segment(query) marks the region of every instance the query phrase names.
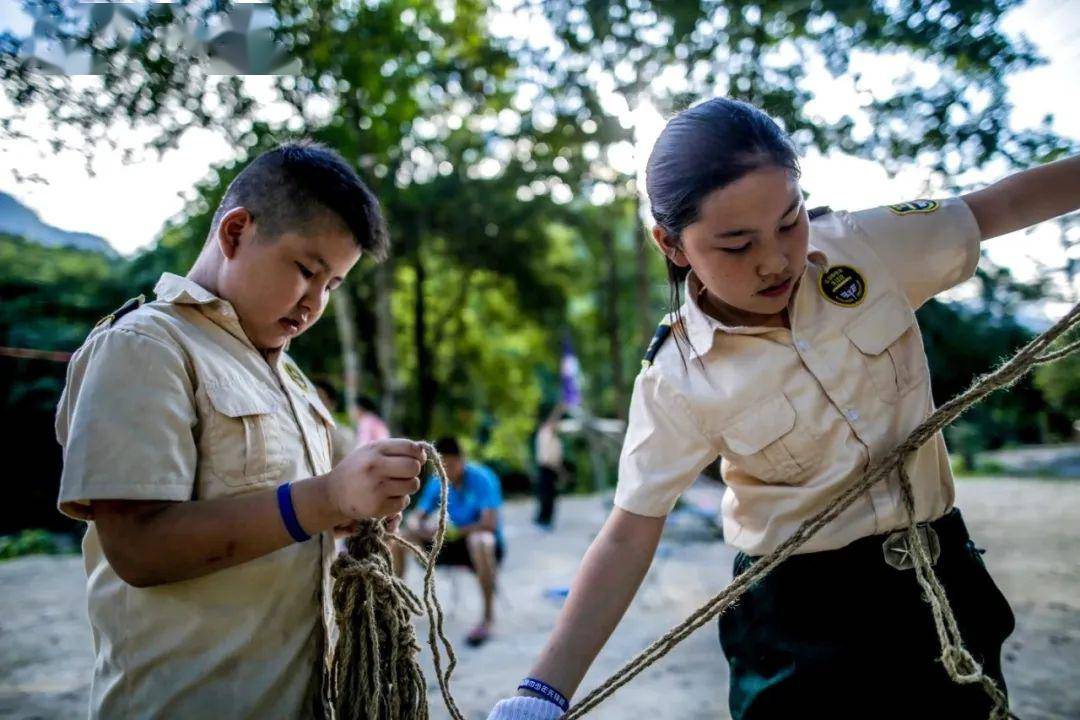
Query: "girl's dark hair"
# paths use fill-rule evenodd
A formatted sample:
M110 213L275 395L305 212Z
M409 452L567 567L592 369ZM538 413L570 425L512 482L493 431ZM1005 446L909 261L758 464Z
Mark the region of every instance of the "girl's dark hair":
M798 178L800 171L797 152L789 137L767 114L747 103L725 98L715 98L681 112L669 121L659 136L651 152L646 169L646 187L654 220L664 231L673 244L678 244L683 230L698 219L702 201L707 195L736 181L753 170L769 167L787 168ZM689 271L666 258L669 286L669 310L678 317L682 303L681 289ZM676 341L690 342L683 328L676 327Z

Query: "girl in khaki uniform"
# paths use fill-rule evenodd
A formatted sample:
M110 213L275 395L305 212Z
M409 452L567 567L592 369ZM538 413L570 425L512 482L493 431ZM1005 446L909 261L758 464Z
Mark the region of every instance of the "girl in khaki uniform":
M538 720L558 717L632 599L652 560L666 517L681 492L719 455L728 486L722 505L725 539L737 548L735 575L772 550L900 442L934 409L927 365L914 309L973 275L981 241L1034 224L1080 207L1080 157L1020 173L962 198L916 201L853 213L806 210L799 184L798 158L790 141L770 118L745 103L715 98L671 119L655 145L646 170L655 241L666 257L675 305L687 298L659 330L635 384L613 513L587 552L555 629L517 695L497 703L489 720ZM979 685L954 685L943 668L929 608L923 600L901 532L908 522L895 476L873 488L720 617L720 640L730 665L730 709L735 720L788 717L927 717L986 718L992 704ZM1002 689L1000 647L1013 628L1013 612L985 569L956 507L947 453L940 433L906 460L918 517L935 548L935 567L955 610L966 645Z

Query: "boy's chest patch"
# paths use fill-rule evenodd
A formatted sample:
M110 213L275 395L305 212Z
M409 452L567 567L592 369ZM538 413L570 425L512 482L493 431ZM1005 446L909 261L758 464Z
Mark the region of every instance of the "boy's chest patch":
M295 385L301 389L305 394L308 390L308 385L299 369L292 362L286 362L282 364L285 372Z

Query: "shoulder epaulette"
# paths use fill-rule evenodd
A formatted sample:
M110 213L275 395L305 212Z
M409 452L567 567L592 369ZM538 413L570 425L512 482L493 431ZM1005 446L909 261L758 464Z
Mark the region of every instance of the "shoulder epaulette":
M808 211L808 219L813 220L824 215L831 214L832 212L831 208L827 206L821 206L813 208Z
M95 328L99 327L103 325L109 327L124 316L137 309L145 302L145 296L140 294L139 296L132 298L127 301L118 309L101 319L95 326Z
M665 318L659 325L652 338L648 346L642 361L642 369L649 367L653 362L662 345L670 335L672 330L670 319Z

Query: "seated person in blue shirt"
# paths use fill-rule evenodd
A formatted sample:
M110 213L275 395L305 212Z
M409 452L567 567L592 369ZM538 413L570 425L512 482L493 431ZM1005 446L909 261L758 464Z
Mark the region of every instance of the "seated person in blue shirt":
M449 482L446 534L437 564L468 566L474 573L483 594L483 619L468 635L465 641L472 646L479 646L489 638L493 622L493 600L496 583L497 568L505 553L499 511L502 501L499 479L492 470L478 463L468 463L456 439L448 437L439 440L434 446L443 459ZM400 533L404 538L430 547L437 525L440 500L440 482L434 475L428 478L415 503L415 511L410 514ZM405 549L395 542L392 546L395 566L399 576L405 576Z

